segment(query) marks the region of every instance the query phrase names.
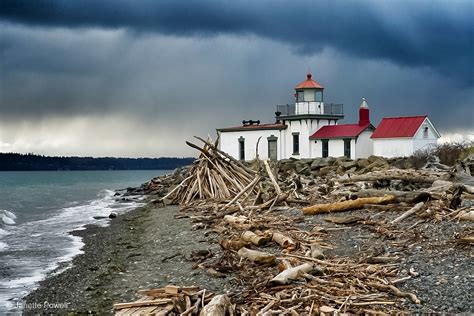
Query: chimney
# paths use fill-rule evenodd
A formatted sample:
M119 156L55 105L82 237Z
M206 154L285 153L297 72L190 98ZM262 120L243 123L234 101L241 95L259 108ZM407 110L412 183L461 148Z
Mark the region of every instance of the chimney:
M366 125L370 123L369 112L368 104L367 103L365 98L362 98L362 101L360 105L359 112L359 125L361 126Z

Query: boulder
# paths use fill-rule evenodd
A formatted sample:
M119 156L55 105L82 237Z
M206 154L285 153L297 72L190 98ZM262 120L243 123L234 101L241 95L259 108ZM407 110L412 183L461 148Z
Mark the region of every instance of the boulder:
M322 168L319 171L319 175L322 176L326 176L330 173L335 173L338 167L336 166L327 166Z
M327 160L323 158L316 158L312 160L310 168L312 169L310 170L318 170L323 167L329 166L329 164Z
M372 155L367 158L370 163L375 163L373 162L378 161L380 160L385 161L385 159L384 158L379 156Z
M351 169L352 168L357 167L357 162L352 160L350 160L348 161L343 162L342 161L341 166L347 170L347 169Z
M360 168L364 168L371 164L370 163L368 159L358 159L357 162L357 166Z

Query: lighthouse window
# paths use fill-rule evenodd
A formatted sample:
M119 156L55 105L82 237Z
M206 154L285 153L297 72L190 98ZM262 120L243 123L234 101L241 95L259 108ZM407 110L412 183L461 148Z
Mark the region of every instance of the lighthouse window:
M293 138L293 155L299 155L299 133L294 133L292 134Z
M428 138L428 127L424 127L423 132L423 138Z
M298 91L297 94L297 102L303 102L304 100L304 91Z
M238 140L239 144L239 159L241 160L245 160L245 139L242 137L241 136Z
M323 100L323 95L322 91L316 91L315 94L315 101L318 102L322 102Z

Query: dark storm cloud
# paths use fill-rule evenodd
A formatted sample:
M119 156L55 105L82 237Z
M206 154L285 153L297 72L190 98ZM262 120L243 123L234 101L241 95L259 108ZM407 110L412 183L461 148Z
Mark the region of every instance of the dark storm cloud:
M434 1L403 2L301 1L212 1L208 0L194 1L126 1L122 0L106 1L85 0L81 1L55 0L18 1L8 0L2 2L0 18L12 22L45 26L120 28L140 32L156 32L164 34L187 36L210 36L218 34L252 34L289 44L300 54L315 54L328 46L349 55L369 59L385 59L402 66L427 67L466 86L473 84L472 74L474 49L474 32L473 1L438 2Z

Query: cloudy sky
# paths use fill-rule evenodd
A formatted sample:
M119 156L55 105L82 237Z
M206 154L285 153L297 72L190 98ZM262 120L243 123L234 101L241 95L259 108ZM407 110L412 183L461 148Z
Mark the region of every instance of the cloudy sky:
M0 152L32 152L52 155L139 156L187 156L195 153L183 143L194 135L214 135L216 127L235 126L244 118L272 122L276 104L292 103L295 85L304 79L309 68L314 78L325 87L325 102L344 103L347 124L355 121L360 98L367 97L375 125L384 116L427 114L445 138L474 138L474 2L470 1L281 1L210 1L56 0L15 1L3 0L0 7Z

